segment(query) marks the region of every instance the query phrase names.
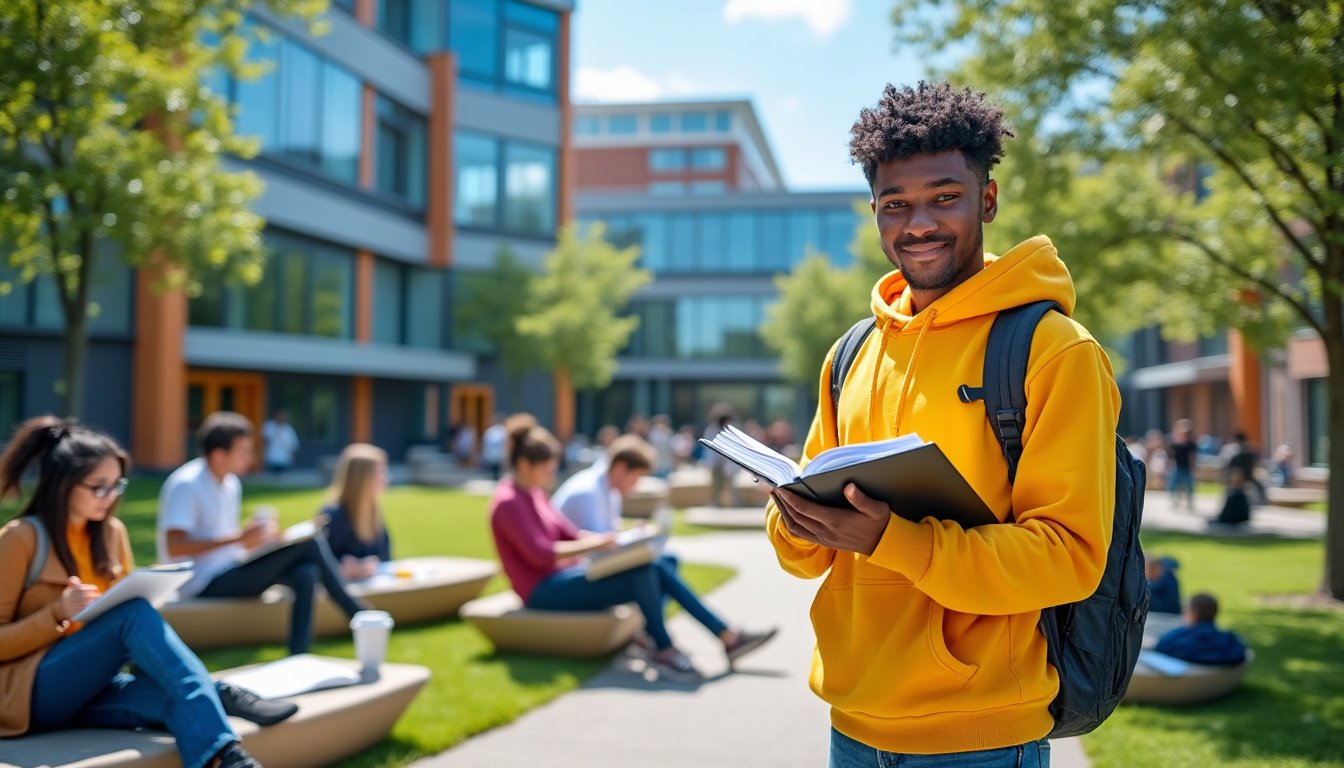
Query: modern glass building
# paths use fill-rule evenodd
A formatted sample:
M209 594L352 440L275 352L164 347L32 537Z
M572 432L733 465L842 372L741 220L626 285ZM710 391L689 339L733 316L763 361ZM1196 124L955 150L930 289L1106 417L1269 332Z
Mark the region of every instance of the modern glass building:
M129 443L140 467L168 468L189 456L189 435L200 418L219 407L237 410L259 422L278 407L288 410L303 442L300 464L334 453L350 441L373 441L397 456L410 443L438 440L450 422L488 420L502 377L453 321L454 290L463 271L489 267L502 244L531 264L553 245L558 224L571 217L568 85L571 0L336 0L327 14L329 33L311 37L305 24L256 10L249 20L253 57L273 62L267 76L239 83L222 76L210 84L236 107L236 131L260 138L261 152L252 160L230 159L231 167L257 172L267 187L256 207L268 222L264 237L272 253L262 282L248 287L207 279L204 294L192 300L151 290L152 276L133 273L106 258L93 296L100 309L93 325L87 417ZM0 299L0 429L23 415L58 409L61 319L51 283L40 280ZM553 416L549 382L536 377L524 384L525 405L546 420Z

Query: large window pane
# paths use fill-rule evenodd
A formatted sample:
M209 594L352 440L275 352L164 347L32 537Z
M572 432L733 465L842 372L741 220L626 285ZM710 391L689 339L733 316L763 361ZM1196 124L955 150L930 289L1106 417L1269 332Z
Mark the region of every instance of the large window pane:
M352 274L353 260L350 254L314 247L311 253L311 316L308 331L313 335L337 338L351 338Z
M821 245L821 228L819 215L816 211L804 210L799 210L789 213L789 243L788 247L789 267L799 262L809 250L819 250Z
M372 327L372 338L375 343L397 345L402 343L403 286L402 282L403 268L394 262L379 259L375 264L374 273Z
M323 66L323 91L321 165L322 170L333 177L352 184L358 182L358 167L361 139L362 86L355 77L339 67L328 63Z
M296 250L288 250L279 257L280 277L280 306L278 330L285 333L302 334L305 329L308 271L308 263L301 252Z
M684 169L687 163L685 150L678 148L656 148L649 151L648 157L649 169L653 171L676 171Z
M498 53L499 23L498 0L453 0L449 5L450 48L458 54L459 70L462 75L473 79L494 81L498 70L497 57Z
M658 134L666 134L672 132L673 124L673 117L671 113L652 113L649 117L649 128L651 133Z
M406 341L411 346L436 349L442 347L443 329L443 292L442 272L434 270L414 269L408 273L407 290Z
M1306 412L1308 445L1305 458L1308 465L1322 467L1327 466L1330 443L1328 428L1328 405L1327 378L1308 379L1304 383L1307 406Z
M506 229L522 233L544 235L551 234L555 228L555 189L554 176L555 152L548 148L509 143L505 148L505 187L506 195L504 223Z
M280 155L314 166L320 165L319 122L322 114L319 110L322 95L321 84L322 61L316 54L288 39L282 43L280 68L282 108Z
M728 226L726 250L726 257L723 264L723 269L730 271L743 272L752 270L756 260L757 243L756 232L756 215L746 212L735 212L728 215Z
M754 265L756 271L774 272L789 270L789 255L787 251L787 232L788 220L786 214L777 212L769 212L760 214L760 247L759 251L760 261Z
M669 265L668 254L668 229L666 216L652 212L651 214L641 214L638 218L640 227L642 231L642 266L655 272L666 271Z
M457 177L455 201L455 219L458 224L467 226L490 227L497 226L499 193L498 172L498 143L490 138L459 131L455 139L455 157L457 168Z
M262 151L274 151L280 147L279 116L280 75L274 68L281 66L279 38L273 33L267 34L268 40L261 40L257 35L257 27L249 25L247 29L252 33L248 50L248 60L252 62L264 62L272 69L262 77L251 80L238 81L234 84L238 113L235 119L235 129L238 134L259 137Z
M633 114L615 114L608 117L608 132L612 135L632 135L636 133L638 129L638 123L637 116Z
M700 215L700 236L696 268L706 271L724 271L727 258L727 218L725 214L708 213Z
M96 245L97 254L90 294L91 302L97 305L97 312L89 317L88 326L91 331L126 333L131 331L131 272L123 260L121 247L112 241L104 240Z
M729 131L731 127L731 112L726 110L719 110L714 113L714 131L721 133L725 133Z
M726 165L726 151L720 147L705 147L692 150L690 156L690 167L697 170L722 170Z
M505 79L508 84L543 91L550 91L554 86L553 78L554 56L553 37L529 30L511 28L506 30L504 39L505 53Z
M683 272L691 269L696 260L695 255L696 251L695 222L691 214L680 213L670 215L668 219L669 230L667 260L667 272Z
M708 117L707 113L700 111L685 112L681 114L680 121L681 131L687 133L702 133L708 131Z
M378 26L387 34L418 53L426 53L443 49L447 23L445 16L447 4L440 0L382 0L378 4Z
M599 117L588 115L582 115L575 118L574 129L575 136L589 136L601 134L601 122Z
M9 266L7 253L0 252L0 281L10 285L10 291L0 296L0 326L22 327L27 325L31 291L31 285L20 282L18 271Z
M853 240L858 221L857 217L850 211L825 211L821 248L829 256L832 263L839 266L849 266L853 260L849 250L849 244Z
M425 203L427 157L426 124L422 117L383 96L378 96L378 119L377 148L375 155L377 167L376 179L378 188L382 191L396 195L417 208L423 207Z

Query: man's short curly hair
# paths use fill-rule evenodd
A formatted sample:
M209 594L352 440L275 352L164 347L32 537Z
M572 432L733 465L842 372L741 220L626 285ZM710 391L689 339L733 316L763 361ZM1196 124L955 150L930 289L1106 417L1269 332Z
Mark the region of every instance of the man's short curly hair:
M956 90L949 83L928 84L921 81L917 88L888 86L876 107L863 109L851 130L850 153L852 161L861 165L869 185L873 183L878 165L891 160L952 150L962 151L970 168L976 171L982 180L987 180L990 168L1003 158L1003 137L1014 137L1013 132L1005 122L1003 109L985 101L985 94L966 89Z

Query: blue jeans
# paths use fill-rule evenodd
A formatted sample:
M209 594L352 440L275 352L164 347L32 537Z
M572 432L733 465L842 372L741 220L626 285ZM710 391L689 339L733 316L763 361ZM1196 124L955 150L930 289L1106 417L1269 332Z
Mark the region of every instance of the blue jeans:
M654 563L625 571L597 581L588 581L581 565L557 571L538 585L526 603L529 608L544 610L595 610L633 601L637 603L645 621L645 628L659 650L670 647L672 643L664 622L664 607L667 597L672 598L716 636L727 629L727 625L704 605L677 573L675 559L665 555L658 558Z
M1187 495L1192 497L1195 490L1195 478L1192 469L1173 468L1168 476L1167 480L1168 492L1173 494L1179 491L1184 491Z
M164 728L175 737L183 768L200 768L228 744L239 741L227 721L214 684L204 666L149 603L137 598L115 607L80 630L57 641L39 663L32 691L30 730L36 732L75 727L123 729ZM134 664L134 672L122 671L128 662Z
M324 536L319 535L307 540L284 547L220 573L199 593L199 597L256 597L275 584L290 586L295 595L291 616L288 649L291 654L307 653L313 638L314 614L317 584L321 583L327 593L349 617L366 607L348 593L340 572L339 562L332 553Z
M998 749L931 755L906 754L880 751L853 739L831 728L829 768L1048 768L1050 760L1050 744L1046 739Z

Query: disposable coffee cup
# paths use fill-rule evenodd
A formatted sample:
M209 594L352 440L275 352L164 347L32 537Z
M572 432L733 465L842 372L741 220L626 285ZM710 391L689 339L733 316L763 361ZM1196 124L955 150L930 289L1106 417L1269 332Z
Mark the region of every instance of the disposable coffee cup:
M379 675L379 669L386 656L388 641L394 621L388 612L377 610L366 610L355 613L350 622L356 656L362 667L361 676L364 680L376 680Z
M278 514L277 510L274 506L266 505L259 505L254 508L252 517L253 521L259 523L275 523L278 519Z

